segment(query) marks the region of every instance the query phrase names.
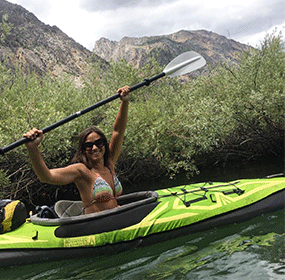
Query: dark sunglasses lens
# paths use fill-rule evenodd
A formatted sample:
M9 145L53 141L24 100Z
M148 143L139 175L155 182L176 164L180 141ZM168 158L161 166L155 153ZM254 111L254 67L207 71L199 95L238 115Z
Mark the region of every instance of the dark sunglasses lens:
M101 148L104 144L104 140L101 138L93 142L87 142L83 143L82 147L84 151L85 150L91 150L95 144L98 148Z
M101 138L97 140L94 142L95 145L100 148L101 147L104 145L104 140Z
M93 149L92 148L94 144L93 142L85 142L85 144L84 142L82 146L83 150L89 149Z

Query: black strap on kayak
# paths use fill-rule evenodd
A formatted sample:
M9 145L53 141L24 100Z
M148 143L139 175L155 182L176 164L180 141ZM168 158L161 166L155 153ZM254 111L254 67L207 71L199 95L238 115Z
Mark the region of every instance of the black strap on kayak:
M172 193L169 195L160 196L160 197L175 196L178 198L179 198L179 200L183 202L183 203L186 207L190 207L190 205L196 202L203 201L201 200L205 200L208 198L204 195L201 196L201 197L191 200L186 201L186 193L184 193L184 200L183 198L182 200L180 196L183 195L183 194L177 194L177 192L174 193Z
M190 192L188 191L184 188L181 188L182 192L183 190L184 196L184 200L182 200L184 205L187 207L188 207L193 203L201 201L207 199L207 196L206 198L205 194L198 198L186 201L186 195ZM196 194L199 195L201 194Z
M213 183L211 182L205 182L203 186L199 187L195 188L197 189L187 191L186 189L182 188L181 187L182 193L174 192L173 193L170 189L166 189L171 193L169 194L168 194L160 196L161 197L165 197L181 195L203 191L206 193L210 190L215 191L217 190L213 190L211 189L219 188L223 187L232 186L236 188L236 191L233 193L238 193L239 195L244 193L245 192L235 185L241 181L236 181L236 182L224 184L218 185L213 185ZM207 187L204 186L207 184L211 185Z
M244 193L244 190L242 190L238 188L236 189L234 189L230 191L223 191L222 193L225 195L236 194L240 195Z
M225 195L236 194L240 195L244 193L244 190L242 190L238 187L235 185L240 182L238 181L235 182L226 184L217 185L213 185L213 183L211 182L205 182L203 186L199 187L196 188L198 189L188 191L184 188L181 188L182 193L172 192L168 189L170 193L171 194L159 196L162 197L177 196L183 203L186 207L188 207L192 204L207 199L206 194L208 191L215 192L221 192L213 189L230 186L236 187L234 189L227 191L220 191ZM200 196L198 198L186 201L186 195L190 193L193 193ZM212 202L216 202L211 194L210 197ZM196 192L201 192L201 191L205 192L202 195ZM184 200L179 197L181 196L184 195ZM207 187L206 186L207 184L211 185Z

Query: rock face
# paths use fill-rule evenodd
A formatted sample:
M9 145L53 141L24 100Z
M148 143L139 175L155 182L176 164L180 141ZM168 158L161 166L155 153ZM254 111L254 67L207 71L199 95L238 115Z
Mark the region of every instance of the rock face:
M215 64L222 61L229 60L237 63L236 53L244 52L249 48L248 46L226 38L215 33L203 30L195 31L187 31L183 30L176 33L168 35L137 38L130 38L126 37L118 42L113 41L103 38L95 42L93 53L108 61L112 60L117 61L122 58L123 58L132 63L136 68L144 65L149 55L153 55L157 58L161 65L165 65L175 57L183 52L191 50L200 53L206 60L208 64Z
M90 63L100 60L102 65L111 60L117 61L122 58L124 58L136 67L140 67L145 64L149 56L153 56L158 60L161 65L165 65L171 60L183 52L191 50L196 51L204 56L208 64L215 64L224 60L237 61L236 53L239 53L248 49L248 46L239 43L228 39L215 33L203 30L195 31L187 31L183 30L173 34L162 36L157 36L137 38L131 38L125 37L119 42L111 41L103 37L95 43L93 52L91 52L73 40L55 26L50 26L45 24L38 20L36 16L19 5L12 4L4 0L0 0L0 61L10 68L15 68L16 65L20 64L22 71L26 73L34 71L39 74L47 72L56 77L67 74L75 80L80 86L80 79L86 72ZM10 27L8 32L3 32L3 22L7 23Z
M92 53L69 37L55 26L50 26L43 23L37 19L37 17L19 5L12 4L4 0L0 0L0 23L3 22L3 16L7 14L7 21L12 27L8 35L0 43L0 61L12 68L19 62L24 72L30 71L34 71L40 74L47 71L56 77L64 73L70 74L76 79L83 75L87 70L88 64L92 55ZM0 34L4 31L0 29Z

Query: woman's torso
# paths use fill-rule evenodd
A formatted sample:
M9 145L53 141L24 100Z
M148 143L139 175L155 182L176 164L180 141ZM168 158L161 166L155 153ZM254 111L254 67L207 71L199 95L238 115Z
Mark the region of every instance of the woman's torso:
M85 210L85 214L92 213L114 208L118 206L116 198L122 194L122 187L120 182L115 174L114 169L106 167L100 170L90 169L85 170L84 175L76 184L79 190L84 206Z

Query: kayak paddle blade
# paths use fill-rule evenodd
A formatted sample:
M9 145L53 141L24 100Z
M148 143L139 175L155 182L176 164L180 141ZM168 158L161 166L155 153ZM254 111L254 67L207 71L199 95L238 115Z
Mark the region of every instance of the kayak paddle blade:
M189 51L181 54L174 59L167 65L163 71L167 76L173 77L186 74L196 70L204 66L206 63L205 59L199 54L198 53L193 51Z

